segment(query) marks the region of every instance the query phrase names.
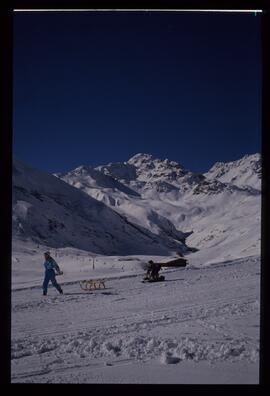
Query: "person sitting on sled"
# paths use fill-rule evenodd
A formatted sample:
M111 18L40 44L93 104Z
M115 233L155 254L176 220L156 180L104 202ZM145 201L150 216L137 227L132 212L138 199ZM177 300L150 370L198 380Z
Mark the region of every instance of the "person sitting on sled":
M146 275L145 280L150 280L157 281L159 278L159 272L161 268L161 265L159 264L154 263L151 259L148 263L148 267Z
M54 270L56 270L57 275L63 273L61 272L59 267L55 260L51 257L50 252L45 252L44 254L45 260L44 264L45 270L45 275L43 285L43 295L46 296L47 294L47 290L49 282L51 281L52 285L57 289L60 294L63 294L63 291L61 287L57 282L55 276L56 275Z

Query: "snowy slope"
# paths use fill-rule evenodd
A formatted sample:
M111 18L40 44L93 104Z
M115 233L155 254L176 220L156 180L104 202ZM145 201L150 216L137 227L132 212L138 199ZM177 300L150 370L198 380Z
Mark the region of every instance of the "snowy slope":
M54 247L75 247L96 253L109 254L168 254L170 248L178 249L179 243L171 244L168 248L165 241L143 228L133 224L123 216L114 211L104 204L92 198L88 195L53 176L34 169L18 161L14 161L13 172L13 237L19 239L30 239L35 242Z
M179 240L187 238L187 244L193 248L204 249L212 249L213 259L223 256L242 257L259 253L260 245L260 208L261 204L260 185L260 158L258 154L247 156L240 160L232 163L215 165L209 172L204 175L188 171L181 165L174 161L158 159L149 154L139 153L123 163L113 163L97 167L96 170L137 192L140 195L125 194L119 189L110 190L99 187L85 173L83 181L79 187L77 175L72 171L65 175L64 180L86 192L93 197L104 202L129 218L129 220L161 236L165 235Z
M42 299L40 286L34 287L15 288L12 294L12 334L11 367L12 382L67 383L206 383L241 384L259 382L259 338L260 310L259 295L260 261L257 256L223 263L215 263L208 267L165 270L166 281L162 283L144 284L140 282L142 275L139 270L120 276L108 276L108 267L113 266L116 258L102 257L94 271L89 270L84 273L85 278L106 277L106 289L83 293L77 281L67 282L59 278L64 290L64 295L58 295L55 289L49 288L47 297ZM65 266L65 256L58 258L61 265ZM102 275L103 260L108 263Z
M139 196L139 194L124 185L111 176L108 176L101 172L95 169L90 166L80 166L72 171L64 173L56 173L55 176L56 176L72 185L85 191L86 193L88 188L97 189L102 189L107 190L112 193L116 190L121 193L133 196Z

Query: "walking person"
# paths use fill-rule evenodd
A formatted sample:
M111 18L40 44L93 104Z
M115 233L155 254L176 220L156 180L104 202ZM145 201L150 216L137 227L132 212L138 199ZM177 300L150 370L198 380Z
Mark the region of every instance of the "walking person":
M59 267L55 260L50 256L50 252L45 252L44 254L45 260L44 264L45 270L45 275L43 285L43 295L46 296L47 294L47 290L49 282L51 281L52 285L57 289L60 294L63 294L63 291L61 287L57 282L55 276L55 269L57 274L61 274L60 268Z

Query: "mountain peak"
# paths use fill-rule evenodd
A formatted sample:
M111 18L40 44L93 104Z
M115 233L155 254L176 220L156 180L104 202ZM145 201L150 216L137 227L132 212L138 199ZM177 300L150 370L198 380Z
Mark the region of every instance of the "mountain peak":
M73 170L73 172L80 173L89 172L93 170L93 166L92 168L90 165L83 165L79 166Z
M236 185L240 187L243 186L250 186L257 189L260 189L261 169L261 156L258 152L254 154L247 154L238 160L227 162L216 162L208 172L204 174L208 179L217 179L222 182L228 182Z
M210 170L214 168L223 166L232 167L236 167L240 165L241 164L247 163L260 162L261 160L261 154L259 153L255 153L253 154L246 154L241 158L233 161L223 162L216 162L212 167Z
M151 154L145 153L137 153L137 154L131 157L126 163L131 164L137 166L137 167L141 165L150 163L154 162L157 163L161 163L165 166L172 166L184 169L184 167L177 162L175 161L170 160L167 158L163 159L159 158L156 157Z
M146 153L137 153L137 154L131 157L127 162L130 164L135 164L141 162L146 162L153 161L155 159L153 155Z

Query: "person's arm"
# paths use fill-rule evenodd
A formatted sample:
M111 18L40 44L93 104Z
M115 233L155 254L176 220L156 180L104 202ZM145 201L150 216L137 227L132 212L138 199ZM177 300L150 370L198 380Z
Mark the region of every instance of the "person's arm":
M60 271L61 273L60 268L54 259L52 258L53 267L54 267L59 274Z

